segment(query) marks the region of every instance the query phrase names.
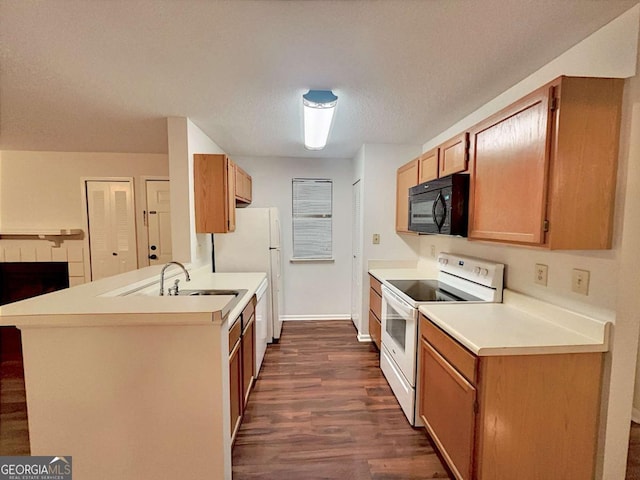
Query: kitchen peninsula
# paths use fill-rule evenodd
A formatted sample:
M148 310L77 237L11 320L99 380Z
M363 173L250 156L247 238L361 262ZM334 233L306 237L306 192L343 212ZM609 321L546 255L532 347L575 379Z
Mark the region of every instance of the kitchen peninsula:
M78 478L105 479L175 478L192 479L208 478L231 479L230 401L229 396L229 329L266 277L265 273L211 273L209 267L191 270L191 281L187 284L181 269L167 270L167 285L180 278L181 289L244 289L229 311L230 295L158 296L160 266L153 266L0 307L0 324L20 327L22 337L31 455L64 455L73 457L74 473Z

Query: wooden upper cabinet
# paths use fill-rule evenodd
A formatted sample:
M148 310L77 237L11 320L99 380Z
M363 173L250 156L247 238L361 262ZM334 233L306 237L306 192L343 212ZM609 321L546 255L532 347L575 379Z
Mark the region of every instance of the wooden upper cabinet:
M419 184L419 166L420 158L417 158L400 167L397 171L396 207L396 231L400 233L411 233L408 229L408 189Z
M471 205L469 237L534 244L541 244L543 240L543 223L545 212L545 187L547 179L549 118L550 88L544 88L535 92L471 129L472 157Z
M419 158L419 184L438 178L439 174L439 148L435 148L422 154Z
M194 154L194 195L196 226L196 233L226 233L235 230L235 165L225 154Z
M452 174L466 171L468 167L468 154L469 134L465 132L440 145L439 172L439 177L447 176Z
M252 200L252 179L250 175L241 168L236 165L236 177L235 181L236 189L235 198L237 202L239 202L244 206L250 204Z
M553 83L558 101L557 108L555 112L551 153L548 211L549 228L546 241L549 247L557 249L611 249L612 239L623 88L624 79L562 77Z
M547 247L551 249L605 249L611 247L612 223L615 191L623 79L560 77L474 127L470 130L471 171L469 238Z

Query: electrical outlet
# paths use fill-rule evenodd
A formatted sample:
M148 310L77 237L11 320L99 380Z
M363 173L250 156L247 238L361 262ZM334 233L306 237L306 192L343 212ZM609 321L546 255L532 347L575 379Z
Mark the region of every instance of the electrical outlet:
M435 245L431 245L430 248L430 254L432 258L435 258L436 256L436 249Z
M376 234L378 233L374 234L373 233L372 242L374 245L380 244L380 234Z
M548 272L548 266L543 264L535 264L535 275L534 282L539 285L547 286Z
M574 269L572 271L572 292L584 295L588 295L589 284L590 272L586 270Z

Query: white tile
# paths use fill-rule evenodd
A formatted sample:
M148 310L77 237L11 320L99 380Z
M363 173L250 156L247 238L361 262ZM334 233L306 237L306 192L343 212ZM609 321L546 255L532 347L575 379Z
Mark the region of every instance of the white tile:
M20 246L21 256L21 261L24 262L36 262L36 248L33 246L22 246L21 248Z
M52 260L52 254L51 250L52 250L50 246L40 246L36 248L36 258L38 262L51 262Z
M71 287L83 284L85 281L84 277L69 277L69 286Z
M8 262L20 262L21 260L20 248L18 247L6 247L5 250L5 261Z
M80 262L69 262L68 266L69 272L69 276L72 277L83 277L84 279L84 263Z
M83 247L79 246L70 246L72 247L68 247L68 261L71 262L83 262L84 259L83 254Z
M68 260L67 249L66 247L61 247L55 248L56 247L52 248L52 261L59 262L65 262Z

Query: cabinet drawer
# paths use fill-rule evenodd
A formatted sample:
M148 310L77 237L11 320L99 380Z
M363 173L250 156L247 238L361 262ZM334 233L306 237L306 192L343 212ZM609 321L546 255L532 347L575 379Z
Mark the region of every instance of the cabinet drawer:
M251 318L254 314L255 310L255 305L256 299L255 295L254 295L249 302L245 307L242 312L242 318L243 326L242 324L243 330L249 322Z
M369 331L370 335L378 349L380 350L381 346L381 323L370 309L369 314Z
M429 321L425 316L421 314L420 319L421 334L437 351L442 356L470 382L476 386L477 374L477 357L468 351L439 328Z
M382 308L382 297L372 288L369 289L370 296L369 301L370 309L375 315L379 321L381 320Z
M374 277L370 275L370 288L376 291L380 296L382 295L381 286L381 282L379 281Z
M241 322L239 317L232 326L229 332L229 350L231 351L240 338L242 324L241 326Z

